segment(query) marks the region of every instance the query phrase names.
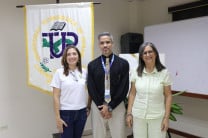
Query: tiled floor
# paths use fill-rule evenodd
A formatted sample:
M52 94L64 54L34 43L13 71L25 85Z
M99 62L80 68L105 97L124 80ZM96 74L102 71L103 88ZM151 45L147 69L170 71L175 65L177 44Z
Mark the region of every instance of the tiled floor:
M82 136L82 138L93 138L92 135L92 130L87 130L89 131L85 131L84 134L86 136ZM171 133L171 138L186 138L182 136L181 136ZM128 128L126 130L126 134L129 135L133 134L132 133L132 129ZM111 138L110 131L107 131L108 138ZM168 138L168 136L166 137Z
M186 138L184 137L173 134L171 134L171 137L174 138ZM92 138L92 135L87 135L89 136L84 136L81 138Z
M82 138L92 138L92 135L87 135L89 136L82 136Z

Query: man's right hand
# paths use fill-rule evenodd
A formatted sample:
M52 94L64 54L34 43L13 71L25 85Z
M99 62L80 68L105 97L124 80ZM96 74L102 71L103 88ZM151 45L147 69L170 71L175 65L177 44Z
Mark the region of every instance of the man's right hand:
M105 104L102 105L97 107L102 110L100 110L101 116L105 119L110 119L112 116L112 112L109 112L108 110L108 106Z

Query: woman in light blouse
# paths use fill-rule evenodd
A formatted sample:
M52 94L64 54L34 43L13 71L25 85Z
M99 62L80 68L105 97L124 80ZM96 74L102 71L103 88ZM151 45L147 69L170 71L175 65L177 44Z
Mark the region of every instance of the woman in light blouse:
M170 78L170 75L166 68L160 61L159 54L155 46L149 42L145 42L141 47L139 53L139 65L137 69L132 73L131 78L131 86L128 99L128 106L126 120L128 127L131 127L133 124L133 132L134 138L165 138L167 130L169 126L169 118L172 99L171 86L172 82Z

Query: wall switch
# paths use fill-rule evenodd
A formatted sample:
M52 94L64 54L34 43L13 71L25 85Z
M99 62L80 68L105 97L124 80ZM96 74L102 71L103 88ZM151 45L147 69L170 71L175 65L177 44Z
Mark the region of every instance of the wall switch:
M8 125L1 125L0 127L0 131L7 130L8 129Z

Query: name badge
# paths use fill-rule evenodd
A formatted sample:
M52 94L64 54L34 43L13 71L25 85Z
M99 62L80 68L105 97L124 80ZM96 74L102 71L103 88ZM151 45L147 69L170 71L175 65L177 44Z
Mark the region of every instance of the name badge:
M105 91L105 95L110 95L110 90L108 89L106 90Z

